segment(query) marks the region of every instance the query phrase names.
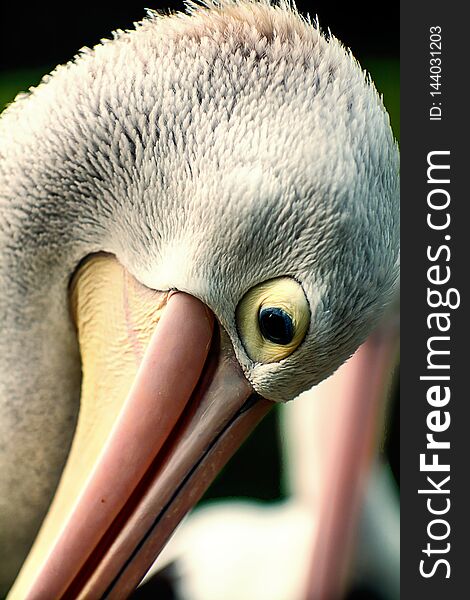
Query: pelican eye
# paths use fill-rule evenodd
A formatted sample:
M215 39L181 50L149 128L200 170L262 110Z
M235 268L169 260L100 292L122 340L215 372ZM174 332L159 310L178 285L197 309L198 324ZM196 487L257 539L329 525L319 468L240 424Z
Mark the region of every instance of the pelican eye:
M294 336L294 327L291 317L283 309L270 307L268 308L262 308L259 312L258 319L261 332L264 338L276 344L285 345L289 344L292 340Z
M246 293L239 303L236 310L236 320L240 338L250 358L255 362L264 363L278 362L288 356L298 347L305 337L310 320L310 312L308 303L301 285L296 281L287 277L283 277L264 282L253 287Z

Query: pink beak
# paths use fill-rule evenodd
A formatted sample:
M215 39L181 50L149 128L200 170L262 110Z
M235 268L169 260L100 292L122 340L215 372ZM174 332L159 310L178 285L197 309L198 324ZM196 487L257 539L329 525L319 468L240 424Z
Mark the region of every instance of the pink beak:
M257 396L241 372L226 334L214 324L213 315L200 301L184 293L173 293L170 298L142 360L136 379L102 453L67 522L27 594L28 600L78 598L124 598L135 589L179 522L205 491L215 476L251 430L270 408L271 403Z
M306 592L306 600L321 600L344 597L347 585L351 560L358 520L378 442L384 408L384 397L397 350L398 332L396 322L390 320L374 331L348 362L344 364L332 378L323 383L319 393L328 404L328 415L322 415L332 422L325 424L328 438L318 451L323 458L318 494L314 501L318 517L318 525L311 558L311 565Z

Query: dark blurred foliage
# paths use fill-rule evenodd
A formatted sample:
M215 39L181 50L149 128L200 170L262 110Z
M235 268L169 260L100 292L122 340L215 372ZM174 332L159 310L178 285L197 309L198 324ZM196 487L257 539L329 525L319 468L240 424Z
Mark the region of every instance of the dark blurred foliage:
M147 7L166 13L170 10L182 10L184 5L182 1L160 0L129 0L125 3L102 1L91 4L44 2L26 5L4 1L0 7L0 111L6 102L10 102L18 92L38 83L41 77L59 63L67 62L84 46L93 46L103 38L110 38L112 30L132 28L132 23L143 18ZM323 32L329 30L346 45L350 47L358 60L370 71L390 113L395 135L399 136L398 62L399 48L399 3L360 2L323 0L314 1L296 1L298 11L318 17ZM277 410L273 411L259 426L255 434L247 441L210 488L205 498L239 495L269 500L282 496L280 480L281 462ZM390 460L397 482L399 477L399 430L398 389L395 385L386 433L385 451Z

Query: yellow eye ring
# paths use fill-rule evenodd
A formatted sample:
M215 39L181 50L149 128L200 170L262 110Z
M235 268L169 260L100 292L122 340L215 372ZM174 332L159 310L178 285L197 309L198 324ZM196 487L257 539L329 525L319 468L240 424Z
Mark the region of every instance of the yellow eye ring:
M237 307L236 314L237 325L240 337L248 354L253 361L263 363L277 362L285 358L293 352L303 340L307 331L310 320L310 312L307 300L300 284L292 278L282 277L259 284L250 289L244 296Z

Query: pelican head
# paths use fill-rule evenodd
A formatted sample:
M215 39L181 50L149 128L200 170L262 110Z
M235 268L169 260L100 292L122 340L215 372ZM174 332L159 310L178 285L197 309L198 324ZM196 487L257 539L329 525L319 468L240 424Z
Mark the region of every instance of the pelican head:
M274 6L267 1L225 0L188 6L187 13L162 16L152 12L131 31L120 32L56 70L31 92L18 98L4 113L0 122L0 195L3 216L0 226L0 364L2 452L1 548L6 552L4 586L8 586L30 546L54 494L74 433L83 371L80 416L67 467L44 526L12 595L31 598L94 597L132 589L185 512L197 500L223 463L273 402L287 401L331 374L364 340L396 293L398 270L398 153L380 97L349 51L301 17L286 1ZM156 526L158 542L148 541Z

